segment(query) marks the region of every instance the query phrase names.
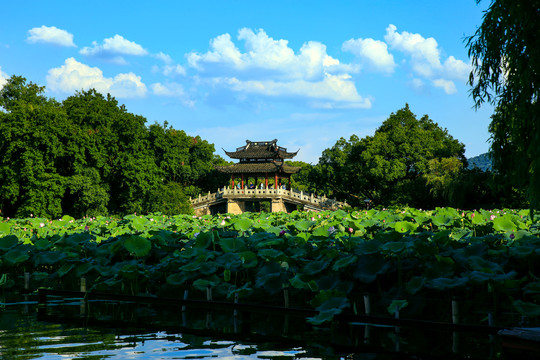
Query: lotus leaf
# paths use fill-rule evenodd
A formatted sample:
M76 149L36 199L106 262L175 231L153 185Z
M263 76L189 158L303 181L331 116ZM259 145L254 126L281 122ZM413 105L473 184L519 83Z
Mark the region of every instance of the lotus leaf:
M513 305L516 310L523 315L527 316L534 317L540 316L540 305L534 304L536 303L525 302L521 300L517 300L513 302Z
M206 291L207 288L216 286L218 282L214 281L216 280L202 279L198 279L193 282L193 286L197 289L202 291Z
M234 227L237 231L244 232L245 232L252 227L253 222L250 219L246 218L239 218L234 221Z
M399 221L394 224L394 226L395 230L401 233L410 233L414 232L418 228L418 224L416 223L411 222L407 221Z
M256 246L258 248L262 248L275 246L280 245L284 243L284 240L281 238L269 238L271 239L264 240L257 243Z
M218 265L226 269L232 270L236 270L242 266L242 260L238 254L229 252L217 257L215 261Z
M176 273L172 274L167 277L167 284L175 286L178 286L183 284L188 280L191 278L188 274L188 273L183 272L181 273Z
M322 311L314 317L307 317L307 321L312 324L315 325L320 325L326 322L333 320L334 316L342 312L342 309L329 309L331 310Z
M379 256L363 256L359 257L358 264L356 269L353 273L353 277L366 284L369 284L375 281L378 275L386 273L391 267L391 263L384 258Z
M302 270L304 274L309 275L314 275L319 273L329 266L329 262L327 261L322 260L318 260L316 261L310 261Z
M80 277L86 274L95 268L93 264L89 262L85 262L78 265L75 269L75 275L76 277Z
M131 235L124 240L124 245L127 251L137 257L143 257L147 255L150 251L152 247L151 241L147 239L137 235Z
M303 220L294 223L294 226L298 231L303 232L308 231L310 227L316 224L316 222L315 221Z
M409 294L413 295L417 293L424 287L425 281L425 277L421 276L415 276L410 279L406 285L405 289Z
M378 253L381 246L382 245L380 241L376 240L366 240L368 241L360 242L355 248L355 253L358 255L371 254Z
M328 227L324 226L320 226L315 228L314 228L311 234L312 236L321 237L328 237L329 235Z
M0 238L0 250L6 251L14 247L19 243L19 239L14 235L7 235L7 236ZM2 224L1 222L0 225Z
M503 270L502 266L498 264L491 261L485 259L479 256L470 256L467 262L471 269L482 272L487 273L493 273L502 272Z
M505 215L500 217L496 217L493 221L493 228L498 231L504 232L509 231L516 231L517 227L515 223L514 223L509 215Z
M465 286L470 279L463 277L459 278L438 278L430 280L426 283L426 287L428 287L437 290L445 290L452 289Z
M200 232L197 236L194 243L193 247L203 249L207 249L214 241L214 234L211 230L207 232Z
M344 268L353 264L358 260L358 257L354 255L350 255L341 258L336 261L332 266L332 270L335 271L339 271Z
M285 255L282 251L274 249L262 249L258 251L258 256L266 260L275 260L279 258L286 259Z
M42 251L35 254L32 259L35 266L37 267L41 265L53 265L65 259L67 256L65 252L57 251Z
M250 251L245 251L238 254L242 262L242 266L247 269L250 268L257 266L258 262L257 260L257 256L254 252Z
M9 223L5 222L0 222L0 234L5 234L9 233L11 229L11 225Z
M29 255L27 250L24 248L18 247L16 248L11 250L3 255L3 258L6 263L13 265L21 263L29 259Z
M388 306L387 311L391 314L395 314L397 313L402 309L408 306L408 301L406 300L393 300L391 304Z
M243 238L234 237L232 238L222 238L219 240L219 244L221 248L224 252L239 252L246 251L247 249L246 245L243 239Z
M41 251L48 250L52 245L50 241L46 239L38 239L34 244L35 248L37 251Z
M74 264L70 263L66 263L60 267L56 272L55 274L59 277L61 278L63 277L71 271L75 266Z

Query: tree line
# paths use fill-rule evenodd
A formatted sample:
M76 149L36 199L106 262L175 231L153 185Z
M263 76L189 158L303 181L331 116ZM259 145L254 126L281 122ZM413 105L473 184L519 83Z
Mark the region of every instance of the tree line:
M498 172L467 168L464 144L454 138L426 115L419 118L406 106L391 114L372 135L361 139L354 135L347 140L343 138L339 139L334 146L325 150L316 165L299 162L290 163L301 168L300 172L293 178L293 185L305 191L321 193L346 201L354 207L379 206L410 206L426 209L447 206L464 209L513 207L515 208L527 206L523 191L518 190Z
M223 177L215 171L214 165L224 163L223 159L214 154L214 146L198 136L192 136L171 127L167 123L147 125L144 117L130 113L110 95L104 96L94 90L78 92L61 102L44 96L45 89L19 76L12 76L0 91L0 217L26 217L31 216L56 217L67 214L77 217L113 214L160 212L167 214L190 212L189 196L194 196L201 192L217 188L223 181Z

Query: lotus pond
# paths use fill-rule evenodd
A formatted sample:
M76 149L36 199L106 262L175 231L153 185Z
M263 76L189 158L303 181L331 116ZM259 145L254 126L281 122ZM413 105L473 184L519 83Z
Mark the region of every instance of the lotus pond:
M74 219L68 216L55 220L36 218L0 220L0 293L31 293L39 288L80 290L82 281L85 291L169 298L183 298L258 304L316 310L308 320L314 326L330 326L335 316L363 314L444 322L507 326L538 324L540 313L540 272L538 265L540 258L540 216L530 219L529 210L465 211L449 208L439 208L432 211L406 208L389 210L278 213L252 213L235 216L222 215L197 217L187 216L131 215L121 218L94 218ZM453 319L452 307L459 304L459 319Z

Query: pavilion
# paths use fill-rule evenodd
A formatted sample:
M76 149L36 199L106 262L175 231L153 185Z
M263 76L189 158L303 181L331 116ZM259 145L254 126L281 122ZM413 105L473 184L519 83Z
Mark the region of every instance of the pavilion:
M230 158L239 159L238 163L228 166L220 166L216 167L217 170L231 175L231 188L235 188L235 180L238 178L237 187L242 189L246 186L245 181L248 178L255 178L255 186L259 179L264 179L264 188L269 189L269 178L273 179L273 188L278 188L280 179L287 179L287 187L290 191L291 175L298 172L300 168L285 164L284 160L294 158L298 152L288 152L286 148L277 145L277 139L270 141L253 142L246 139L246 145L238 148L232 152L224 151Z
M190 199L195 214L199 216L207 214L225 213L238 214L248 211L262 211L262 202L268 202L270 212L291 212L295 210L304 210L319 211L325 209L337 209L348 205L333 199L329 199L324 196L319 197L312 193L307 194L302 191L291 189L291 176L298 172L301 168L286 164L285 160L294 158L298 152L288 152L286 148L277 145L277 140L267 141L254 141L246 140L246 145L229 152L224 150L227 155L231 158L240 160L239 162L229 166L216 166L217 170L231 175L230 186L219 189L214 193L209 192L205 195L200 194L198 198ZM256 184L245 184L250 179L254 179ZM281 181L286 181L286 185L281 185Z

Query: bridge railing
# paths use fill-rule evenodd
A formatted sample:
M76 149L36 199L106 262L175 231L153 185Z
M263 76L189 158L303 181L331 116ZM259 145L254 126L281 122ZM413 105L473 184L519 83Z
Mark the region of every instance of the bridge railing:
M347 202L341 202L334 199L330 199L324 196L318 196L312 193L305 193L301 191L293 189L289 190L280 188L276 189L270 188L253 188L251 189L246 187L242 189L225 187L227 188L218 189L215 193L208 192L206 195L201 195L197 198L190 198L191 204L195 206L199 205L203 205L225 198L245 197L262 198L266 198L283 197L297 200L309 203L319 207L330 208L348 206Z

